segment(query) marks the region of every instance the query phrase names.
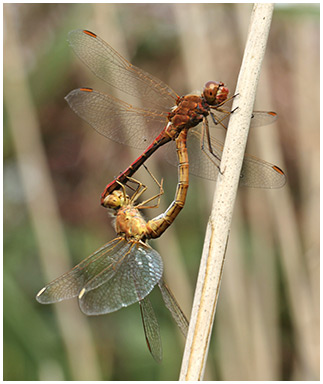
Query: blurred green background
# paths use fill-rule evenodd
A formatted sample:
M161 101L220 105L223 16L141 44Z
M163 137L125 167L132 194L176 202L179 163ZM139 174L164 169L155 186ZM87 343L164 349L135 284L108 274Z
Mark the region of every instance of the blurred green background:
M35 301L35 294L46 284L114 237L114 231L105 209L100 207L99 197L105 185L130 164L140 152L114 143L97 134L71 111L63 99L69 91L80 86L88 86L104 91L108 88L94 76L71 51L66 40L68 31L80 28L95 32L136 65L165 81L179 94L201 89L207 80L221 80L234 92L250 18L251 4L4 4L4 293L4 380L178 380L184 341L166 309L157 290L152 293L151 299L160 323L164 354L163 363L156 364L146 348L138 304L106 316L88 318L79 311L76 300L43 307ZM281 190L239 190L205 376L209 380L319 380L319 5L280 5L276 6L260 81L255 109L274 110L280 115L277 124L253 130L250 135L250 153L280 166L288 175L288 184ZM172 227L159 239L150 243L164 258L166 278L186 314L190 314L192 298L215 183L191 177L186 207ZM158 179L165 177L165 195L160 209L147 212L150 218L163 211L173 199L177 177L176 173L157 152L147 164ZM140 171L135 176L150 186L147 197L156 192L146 172Z

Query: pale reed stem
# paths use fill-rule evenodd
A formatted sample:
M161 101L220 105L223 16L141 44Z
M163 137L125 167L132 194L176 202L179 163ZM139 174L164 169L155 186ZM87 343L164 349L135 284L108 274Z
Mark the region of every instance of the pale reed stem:
M231 117L225 142L221 164L222 175L220 173L216 186L211 215L208 223L194 300L188 335L181 368L180 380L194 381L203 379L204 371L219 291L232 216L248 134L257 85L270 27L273 10L273 4L256 4L253 9L245 51L235 93L240 95L234 99L233 108L240 107Z

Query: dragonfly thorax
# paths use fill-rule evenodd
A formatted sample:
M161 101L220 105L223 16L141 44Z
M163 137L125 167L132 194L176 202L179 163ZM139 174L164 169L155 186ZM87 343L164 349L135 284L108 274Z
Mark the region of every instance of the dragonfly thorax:
M206 104L201 96L190 94L192 95L185 95L178 99L177 103L177 107L170 113L168 117L169 120L173 125L178 134L182 128L188 128L193 127L199 124L203 119L203 118L209 114L209 108Z
M116 217L116 222L115 224L116 228L116 232L125 236L125 238L132 238L138 240L142 239L146 235L147 229L146 221L145 220L140 213L139 210L130 205L126 205L126 206L118 210Z

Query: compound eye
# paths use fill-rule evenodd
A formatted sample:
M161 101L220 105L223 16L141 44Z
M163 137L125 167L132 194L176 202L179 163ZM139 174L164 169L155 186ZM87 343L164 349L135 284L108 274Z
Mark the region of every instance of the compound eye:
M204 89L210 88L211 89L215 89L213 88L217 89L222 83L214 81L209 81L204 85Z
M209 81L204 85L203 95L208 103L212 105L216 99L217 94L220 84L221 83L213 81Z
M122 191L118 190L114 191L105 198L104 202L104 206L107 208L114 209L118 209L124 205L124 195Z

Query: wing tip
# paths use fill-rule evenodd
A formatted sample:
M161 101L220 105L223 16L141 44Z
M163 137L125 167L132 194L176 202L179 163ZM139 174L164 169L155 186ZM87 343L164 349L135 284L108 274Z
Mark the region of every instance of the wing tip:
M43 300L42 295L42 294L46 291L47 287L43 287L38 293L37 292L36 299L39 303L44 304L47 302Z

